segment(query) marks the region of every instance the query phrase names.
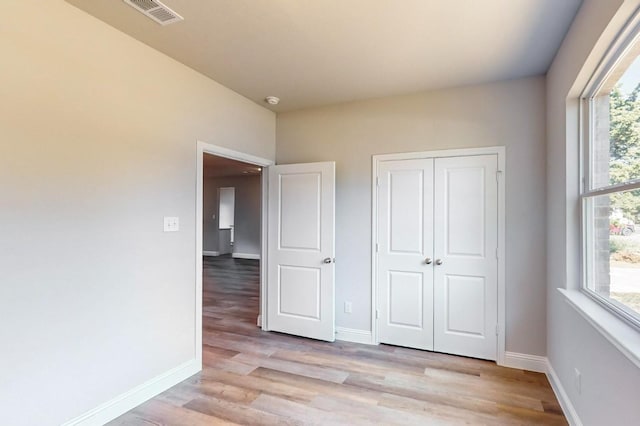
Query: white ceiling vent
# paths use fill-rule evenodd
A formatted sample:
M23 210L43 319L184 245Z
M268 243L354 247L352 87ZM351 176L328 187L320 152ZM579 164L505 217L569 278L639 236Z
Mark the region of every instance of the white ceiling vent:
M159 1L155 0L124 0L124 2L158 23L162 25L166 25L180 21L185 19Z

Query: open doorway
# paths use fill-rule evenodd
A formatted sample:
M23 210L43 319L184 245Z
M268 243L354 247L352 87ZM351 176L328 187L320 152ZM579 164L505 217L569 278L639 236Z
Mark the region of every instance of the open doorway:
M257 330L257 321L260 311L261 214L262 167L240 161L205 153L203 159L203 306L202 310L203 320L203 361L205 365L216 358L217 352L208 350L221 332L243 335L253 329Z
M236 259L246 259L259 261L261 252L261 183L262 167L247 163L205 153L203 159L203 255L209 258L216 257L228 257Z
M271 165L270 161L201 142L198 142L198 151L196 241L196 357L206 364L210 357L216 355L208 352L218 333L235 331L245 333L250 330L259 331L262 321L264 285L266 253L266 242L264 225L266 218L265 205L267 185L265 167Z

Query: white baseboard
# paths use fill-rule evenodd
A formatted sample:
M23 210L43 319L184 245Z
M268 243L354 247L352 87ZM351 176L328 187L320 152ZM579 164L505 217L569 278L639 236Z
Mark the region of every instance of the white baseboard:
M234 258L247 259L260 260L260 256L259 254L241 253L233 253L232 256Z
M203 251L203 256L218 256L221 254L217 251Z
M262 315L259 314L257 317L257 326L261 328L262 326Z
M75 418L64 423L62 426L84 426L103 425L107 423L184 380L197 373L201 370L201 365L194 359L193 359L174 368L150 380Z
M367 330L363 330L355 329L340 327L336 327L336 339L338 340L366 344L372 344L372 335L371 331Z
M536 372L545 373L547 372L547 368L548 362L546 357L512 352L506 351L502 365L502 366L519 369Z
M550 384L558 401L567 420L571 426L582 426L580 419L557 375L547 357L511 352L505 352L504 362L501 366L543 373L545 373Z
M570 425L575 426L582 426L582 423L564 388L550 362L547 359L547 377L566 418Z

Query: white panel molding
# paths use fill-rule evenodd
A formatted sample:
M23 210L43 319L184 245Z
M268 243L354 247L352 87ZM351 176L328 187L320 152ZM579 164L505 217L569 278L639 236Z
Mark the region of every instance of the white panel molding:
M365 344L373 345L372 336L371 331L367 330L354 329L342 327L336 327L336 340Z
M218 256L221 254L217 251L203 251L202 254L203 256L214 257Z
M547 369L548 361L546 357L534 355L511 352L506 351L502 365L502 366L536 372L543 373L547 373Z
M570 425L575 426L582 426L583 424L580 419L561 382L550 362L547 359L547 377L565 416Z
M260 254L242 253L232 253L232 258L246 259L259 260L260 260L261 257Z
M103 425L118 417L159 394L197 373L201 370L201 364L196 359L192 359L118 396L79 416L64 423L62 426L94 426Z

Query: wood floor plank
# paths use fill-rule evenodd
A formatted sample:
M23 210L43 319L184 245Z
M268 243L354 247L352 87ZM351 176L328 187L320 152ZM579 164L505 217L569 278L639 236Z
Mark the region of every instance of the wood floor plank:
M284 360L268 357L263 357L241 353L231 359L257 367L263 367L299 375L342 384L349 374L348 372L327 367L320 365L312 365Z
M302 392L306 391L310 391L315 394L307 400L310 401L318 395L330 395L350 400L359 401L373 404L377 403L380 395L378 392L371 391L367 389L354 387L343 384L339 384L332 382L298 375L271 369L260 367L253 371L249 377L258 377L268 379L278 383L286 383L298 389Z
M251 403L252 407L277 415L288 418L301 424L308 425L343 425L354 424L353 419L354 416L349 413L345 413L329 412L317 409L307 404L302 404L294 401L281 399L270 395L264 394Z
M192 401L185 405L185 408L210 416L214 416L237 424L250 425L263 425L267 426L274 425L301 425L302 423L288 417L275 414L249 406L236 404L215 398L199 398Z
M131 425L144 425L169 426L186 426L184 425L197 426L234 425L238 423L236 423L223 419L215 415L207 415L179 406L175 406L156 399L152 399L138 407L128 414L117 419L109 424L118 426Z
M200 374L199 380L211 380L234 385L247 389L254 390L276 396L281 398L305 402L311 401L318 394L315 390L308 388L302 388L283 381L273 380L267 377L261 377L255 373L263 368L258 368L248 376L238 375L221 370L211 369L207 369Z
M265 332L255 326L259 308L259 261L220 256L203 260L203 371L179 384L113 421L112 425L145 425L190 426L226 424L267 425L367 425L371 424L470 425L567 425L566 420L545 375L501 367L492 362L386 345L373 346L342 342L327 343L274 332Z

